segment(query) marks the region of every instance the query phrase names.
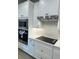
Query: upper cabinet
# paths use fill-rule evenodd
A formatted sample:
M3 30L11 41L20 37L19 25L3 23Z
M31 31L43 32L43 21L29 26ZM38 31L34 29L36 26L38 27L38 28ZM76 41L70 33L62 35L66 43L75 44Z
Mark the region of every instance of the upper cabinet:
M48 21L46 22L50 21L57 22L59 17L58 14L59 16L59 0L39 0L38 2L34 3L34 20L33 18L34 22L34 25L35 23L34 27L41 27L42 25L41 26L42 23L43 22ZM41 20L42 22L40 22Z
M20 3L19 2L18 9L18 18L21 19L29 19L28 23L29 21L29 26L32 27L37 27L37 28L42 26L42 22L39 21L47 21L51 20L49 21L53 20L54 22L58 21L59 7L59 0L39 0L36 2L32 2L34 1L27 0L27 1ZM40 17L41 16L43 17Z
M38 10L39 8L38 12L39 16L45 16L46 14L51 15L58 15L59 11L58 13L59 7L59 0L39 0L39 5Z
M33 20L34 12L34 3L32 1L28 1L29 3L28 14L29 24L29 28L33 27L33 22L34 18Z
M34 17L33 24L34 22L33 27L39 28L37 27L41 27L41 23L37 18L39 15L39 2L35 2L37 3L34 3L34 15L33 19Z
M26 1L21 3L18 5L18 18L20 19L24 19L28 18L28 2Z

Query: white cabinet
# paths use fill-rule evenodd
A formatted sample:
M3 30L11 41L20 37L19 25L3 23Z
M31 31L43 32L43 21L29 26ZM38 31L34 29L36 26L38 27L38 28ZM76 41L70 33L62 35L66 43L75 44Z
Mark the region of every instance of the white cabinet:
M22 49L22 50L31 55L34 56L34 43L33 39L28 39L28 45L24 44L20 42L18 44L18 48Z
M52 46L51 46L48 44L46 44L40 41L38 41L35 39L33 39L29 38L28 41L28 45L24 45L24 44L19 42L19 48L23 50L30 55L37 59L60 59L60 48Z
M18 48L22 49L23 51L28 52L28 46L20 42L18 42Z
M59 0L41 0L38 2L34 3L34 19L33 20L34 24L33 22L34 27L42 27L42 22L41 22L36 18L39 16L43 16L44 18L47 14L50 15L58 15L59 13Z
M52 47L48 45L38 41L34 41L35 45L34 51L35 49L34 57L35 55L36 59L53 59L53 47Z
M34 3L30 1L29 2L29 9L28 13L29 25L29 29L31 27L32 29L33 25L33 21L34 19L33 20L34 12Z
M34 4L34 12L33 23L33 27L37 28L40 27L41 27L41 23L37 18L39 15L39 2L35 3Z
M58 15L59 10L58 12L59 8L59 0L49 0L51 1L47 0L40 0L39 3L39 9L38 13L39 11L39 16L45 16L46 14L51 15Z
M38 59L60 59L60 48L59 47L51 46L48 44L46 44L40 41L34 40L33 39L34 43L34 52L33 53L35 58Z
M24 2L19 4L18 7L18 17L19 19L24 18L28 18L28 1L26 1Z
M54 47L53 59L60 59L60 48L56 47Z
M33 39L28 39L28 53L33 56L34 56L34 43Z

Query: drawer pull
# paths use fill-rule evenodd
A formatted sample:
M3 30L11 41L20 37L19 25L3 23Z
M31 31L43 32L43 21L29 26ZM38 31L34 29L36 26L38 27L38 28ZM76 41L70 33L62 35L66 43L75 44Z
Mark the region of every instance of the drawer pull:
M42 59L42 57L40 58Z
M34 44L31 46L36 46Z
M43 50L40 51L43 52Z

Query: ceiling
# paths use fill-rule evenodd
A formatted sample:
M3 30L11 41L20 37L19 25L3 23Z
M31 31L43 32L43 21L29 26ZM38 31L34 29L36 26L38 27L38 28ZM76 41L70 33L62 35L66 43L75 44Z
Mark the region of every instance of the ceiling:
M28 0L18 0L18 3L22 3L23 2ZM29 0L33 2L35 2L33 3L40 1L38 0Z

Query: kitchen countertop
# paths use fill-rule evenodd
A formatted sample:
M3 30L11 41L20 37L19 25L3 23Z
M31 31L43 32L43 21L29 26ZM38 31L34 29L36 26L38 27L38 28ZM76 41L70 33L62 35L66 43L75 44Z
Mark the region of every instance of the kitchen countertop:
M41 36L35 39L37 39L43 41L47 43L49 43L54 45L57 41L57 39L55 39L43 36Z
M55 44L54 46L57 47L61 48L60 47L60 40L58 40Z
M60 40L56 40L58 41L52 46L60 48ZM30 37L30 38L35 40L39 41L41 40L35 39L39 37ZM52 45L52 44L45 42L44 43L51 45ZM43 42L43 41L42 40L42 42Z

